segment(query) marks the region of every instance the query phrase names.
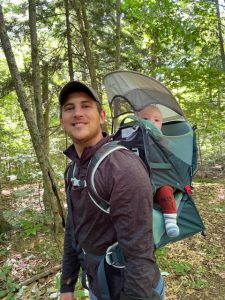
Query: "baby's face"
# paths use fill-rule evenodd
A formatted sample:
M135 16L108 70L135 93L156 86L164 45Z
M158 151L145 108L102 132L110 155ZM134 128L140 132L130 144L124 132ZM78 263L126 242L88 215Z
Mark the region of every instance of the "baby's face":
M146 107L146 108L139 112L138 115L141 119L144 119L149 120L154 123L155 126L160 129L162 128L162 115L160 111L156 108L152 107Z

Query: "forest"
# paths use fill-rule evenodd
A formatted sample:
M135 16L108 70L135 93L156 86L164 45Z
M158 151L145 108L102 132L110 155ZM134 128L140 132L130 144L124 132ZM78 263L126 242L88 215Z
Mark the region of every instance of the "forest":
M63 85L72 80L79 80L93 87L100 96L107 118L104 130L111 134L112 120L103 78L108 72L119 70L135 71L153 77L165 85L176 98L190 124L196 127L198 150L198 169L193 182L193 196L206 228L204 235L199 234L156 250L156 256L160 269L166 281L166 300L225 299L225 260L224 256L225 238L225 89L225 1L221 0L80 0L0 0L0 266L0 299L10 300L17 299L41 300L46 299L59 299L59 294L64 227L66 215L66 203L64 185L64 171L69 161L62 153L72 142L60 128L58 96ZM88 299L88 292L84 290L80 281L75 290L75 299Z

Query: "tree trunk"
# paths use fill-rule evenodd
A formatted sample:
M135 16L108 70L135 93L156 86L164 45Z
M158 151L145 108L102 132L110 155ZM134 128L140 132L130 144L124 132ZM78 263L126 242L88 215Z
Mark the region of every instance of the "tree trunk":
M115 70L118 70L120 67L120 43L121 25L121 0L116 0L116 19L115 38L115 43L116 47L115 60ZM118 102L114 102L113 109L113 117L118 115L119 109L119 104ZM118 123L118 118L114 118L116 119L112 119L112 130L115 130L119 124Z
M4 219L3 212L4 211L0 210L0 234L8 231L12 229L12 226ZM0 200L1 202L1 198L0 196Z
M116 35L115 39L116 49L115 66L115 68L117 71L120 67L120 59L121 61L120 52L120 44L121 26L121 0L117 0L116 3L116 29L115 31Z
M66 21L66 30L67 44L68 62L69 76L71 81L75 80L74 79L73 62L73 54L72 47L71 34L71 30L69 14L69 2L68 0L64 0L65 9Z
M29 25L30 31L31 47L32 69L33 85L33 89L35 108L37 125L46 150L47 157L49 153L49 149L48 126L49 128L48 121L48 117L46 114L44 120L44 114L42 106L43 103L41 95L41 84L40 65L39 61L38 42L37 34L36 19L36 0L29 0ZM44 188L43 201L46 212L47 211L51 210L51 205L49 201L49 191L46 191L46 188L48 188L48 184L45 183L45 179L43 177ZM48 89L48 82L44 82L45 94ZM47 124L44 123L47 122Z
M2 10L2 6L0 4L0 37L2 45L3 50L7 61L11 76L14 83L19 103L24 115L31 137L32 141L40 167L42 171L44 182L48 189L48 197L51 207L52 214L54 219L55 230L58 232L62 229L62 223L61 225L59 214L61 215L63 226L65 222L63 207L56 184L55 180L54 173L49 163L40 133L34 119L28 98L25 91L12 49L6 29L5 24L4 18Z
M45 138L45 131L43 113L42 105L41 92L40 66L39 65L38 43L37 37L36 18L36 1L34 0L29 0L29 26L30 30L31 46L32 69L33 85L33 90L35 107L36 115L36 119L39 131L44 142Z
M0 234L8 231L12 229L12 227L5 219L3 215L2 199L2 193L1 195L2 189L1 176L0 178Z
M96 71L95 66L94 59L92 55L90 44L90 39L89 35L90 29L89 23L87 17L85 4L85 0L75 0L73 1L74 5L74 8L76 13L81 34L85 50L86 57L87 61L87 65L89 72L91 80L91 84L94 89L99 93L99 91L97 83Z
M224 42L222 32L221 20L220 13L219 3L218 0L215 0L216 6L216 10L218 22L218 34L220 50L222 66L224 73L225 71L225 59Z
M45 134L45 138L44 143L47 155L49 155L49 137L50 133L49 128L49 114L50 110L49 91L49 76L48 63L46 62L43 63L42 72L42 99L44 110L44 122Z

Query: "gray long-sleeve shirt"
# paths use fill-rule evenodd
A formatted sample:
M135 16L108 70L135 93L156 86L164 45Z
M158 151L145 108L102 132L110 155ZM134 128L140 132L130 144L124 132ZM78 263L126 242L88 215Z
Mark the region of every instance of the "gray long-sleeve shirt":
M125 259L125 270L120 270L107 266L107 275L112 299L119 299L124 294L126 299L137 298L157 299L152 289L157 285L159 278L159 271L155 261L153 250L154 250L152 228L152 194L149 176L145 167L141 160L132 152L125 150L117 150L109 155L101 164L97 170L95 178L96 187L98 192L102 198L110 202L110 215L103 212L93 203L88 194L86 187L82 188L78 187L72 189L71 193L72 205L68 207L71 218L67 223L65 237L63 267L61 285L61 292L73 291L78 276L80 265L78 254L72 246L73 239L87 252L97 255L101 255L105 253L106 249L115 242L118 241L123 251ZM109 137L104 137L97 145L85 149L79 160L73 145L64 152L69 158L76 161L76 165L78 169L77 178L83 180L85 179L88 164L91 158L97 150L105 143L109 141ZM87 270L89 281L92 289L96 296L100 298L97 281L96 270L96 265L91 263L87 263Z

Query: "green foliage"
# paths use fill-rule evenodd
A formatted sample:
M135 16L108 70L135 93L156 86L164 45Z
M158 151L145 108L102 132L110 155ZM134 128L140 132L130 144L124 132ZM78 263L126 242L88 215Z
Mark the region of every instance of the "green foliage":
M209 286L209 282L207 280L199 278L195 278L191 286L193 287L191 288L197 289L201 289L208 288Z
M5 233L0 233L0 243L4 244L5 243L7 242L8 238L7 234Z
M224 161L224 154L225 116L224 87L225 73L222 67L218 36L218 21L214 1L184 1L125 0L121 2L121 15L120 50L121 58L120 69L126 69L135 70L154 77L163 82L176 96L189 121L198 126L199 138L203 160ZM63 170L67 161L62 159L62 152L70 142L59 130L58 94L61 86L69 79L68 75L66 29L64 7L61 0L53 1L44 0L37 4L37 23L41 77L44 82L43 70L48 70L49 124L50 148L50 160L59 179L63 179ZM0 83L1 87L0 130L1 139L0 148L0 158L1 177L5 182L8 175L16 174L19 182L41 181L42 177L31 142L28 129L21 111L14 88L3 53L0 51ZM101 91L101 82L104 74L115 69L116 13L116 1L105 0L87 1L85 9L91 33L89 39L91 53L93 57L99 90L103 96L103 105L108 114L106 129L110 132L111 119L105 93ZM32 79L30 41L27 15L28 1L21 0L19 4L6 0L3 6L7 27L21 74L24 86L32 108L34 108ZM74 74L75 78L91 83L90 73L87 62L87 58L73 1L69 1ZM221 22L224 29L224 13L221 9ZM43 102L43 109L46 114L46 104Z
M172 261L171 263L171 267L172 266L174 270L177 275L183 275L183 276L188 274L191 270L192 269L192 265L188 262L182 262Z
M163 257L168 253L169 249L166 247L161 248L157 249L155 253L157 258L157 261L161 262L159 261L163 260Z
M195 289L199 289L208 288L209 286L209 282L207 280L203 279L203 275L208 272L204 266L201 266L197 268L195 272L194 277L192 282L191 287Z
M87 297L87 294L85 290L83 289L81 290L76 290L74 293L74 295L76 298L83 299Z
M34 223L31 221L29 220L23 219L20 221L23 227L25 237L26 236L33 236L37 234L40 230L42 226L41 224Z
M19 219L20 224L22 225L23 229L24 236L28 236L27 237L36 235L41 229L43 225L43 218L40 217L42 216L35 211L30 209L26 209L24 212L24 217Z
M55 279L55 288L56 290L60 290L60 281L61 273L57 273Z
M11 275L11 273L12 267L6 264L4 264L1 269L0 272L0 297L1 299L4 295L5 296L7 297L3 299L10 300L15 300L14 293L18 288L20 286L16 283L14 281Z
M218 256L219 251L218 250L215 246L214 244L213 246L212 246L207 249L207 253L206 254L207 258L211 260L212 259L213 259Z
M4 245L5 247L0 248L0 257L5 256L7 255L8 251L8 250L5 245L7 244L8 238L7 234L5 233L0 233L0 244Z
M209 210L212 210L216 212L225 212L225 205L221 204L211 204L208 206Z

